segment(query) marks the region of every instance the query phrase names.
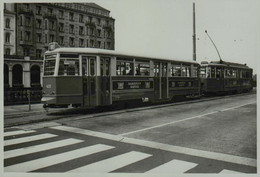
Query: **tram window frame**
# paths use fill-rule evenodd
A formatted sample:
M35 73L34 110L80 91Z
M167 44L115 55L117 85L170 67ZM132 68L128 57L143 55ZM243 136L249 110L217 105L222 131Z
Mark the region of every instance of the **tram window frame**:
M207 66L209 67L206 67L206 78L211 78L211 67Z
M148 60L140 60L136 59L134 63L135 63L134 66L135 64L134 70L135 68L135 76L150 76L150 61Z
M225 78L232 78L232 69L228 68L226 68L225 71Z
M177 64L175 63L173 64L172 62L171 66L172 64L171 69L171 76L174 77L181 77L181 70L182 72L181 68L181 64Z
M167 77L167 69L168 63L162 63L162 77Z
M116 61L116 75L119 76L133 76L134 74L134 63L132 58L117 58ZM124 69L127 68L128 68L129 66L129 69Z
M160 62L154 62L154 77L160 77Z
M60 58L59 60L58 71L58 75L61 76L80 76L80 71L79 67L80 69L79 59L73 58ZM74 70L74 74L71 74L69 69L71 68L72 68L76 69ZM66 61L67 63L64 62Z
M110 74L110 57L101 57L100 60L100 75L103 76L109 76Z
M211 68L210 75L211 77L209 78L216 78L216 67L209 67Z
M221 67L216 67L215 70L215 77L217 78L221 78L222 76L222 74L221 69L222 71Z
M192 77L196 77L197 79L198 75L199 71L198 72L199 68L197 65L196 65L192 67L192 74L194 74L190 76Z

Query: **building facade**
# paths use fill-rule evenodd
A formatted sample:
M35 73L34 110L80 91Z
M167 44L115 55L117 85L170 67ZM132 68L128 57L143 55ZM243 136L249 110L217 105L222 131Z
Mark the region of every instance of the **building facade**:
M44 52L48 50L48 44L51 42L56 42L62 47L74 47L97 48L110 50L114 50L115 46L115 36L114 32L115 20L110 15L110 11L94 3L4 3L4 80L5 90L19 90L36 88L40 88L42 83L41 79L42 73L42 63Z

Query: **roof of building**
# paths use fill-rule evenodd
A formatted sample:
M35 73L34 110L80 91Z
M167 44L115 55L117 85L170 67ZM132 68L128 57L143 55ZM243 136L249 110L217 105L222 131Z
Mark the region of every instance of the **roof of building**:
M59 52L72 53L81 53L79 54L86 53L96 54L105 55L111 55L125 57L141 58L146 59L144 58L155 59L173 61L181 62L198 64L198 62L190 60L182 59L183 60L173 58L158 56L150 56L146 55L140 56L142 55L138 55L135 53L129 53L118 51L101 49L89 48L56 48L55 50L51 51L47 51L46 54L50 54Z
M84 3L85 5L96 8L108 11L110 12L110 11L94 3Z

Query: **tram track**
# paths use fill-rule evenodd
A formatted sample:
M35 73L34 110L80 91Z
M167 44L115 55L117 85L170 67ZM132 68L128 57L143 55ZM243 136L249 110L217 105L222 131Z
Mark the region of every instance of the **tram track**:
M145 104L140 107L139 106L131 108L121 109L117 110L113 110L113 107L108 107L108 110L106 107L96 108L89 110L77 108L70 108L59 110L50 110L47 114L43 114L47 112L43 110L42 111L26 112L22 112L15 114L5 115L5 120L20 119L19 121L11 123L5 123L5 128L14 126L30 124L43 122L59 120L64 119L65 122L74 121L85 119L100 117L111 115L121 114L131 112L136 112L145 110L154 109L173 106L189 104L202 102L215 100L240 96L250 95L255 94L255 91L254 91L247 93L243 93L232 95L219 96L209 97L205 97L205 96L198 99L188 100L177 102L165 103L146 105ZM28 119L26 117L34 116L33 117L37 116L36 120L32 118ZM24 120L20 120L23 118L21 117L24 117ZM20 118L16 117L20 115ZM23 116L23 114L27 115ZM34 114L38 114L38 116L36 115Z

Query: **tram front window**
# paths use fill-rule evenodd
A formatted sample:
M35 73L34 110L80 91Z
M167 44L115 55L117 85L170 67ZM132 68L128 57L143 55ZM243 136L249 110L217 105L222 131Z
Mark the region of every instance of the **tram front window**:
M45 60L44 67L44 74L45 76L49 76L54 75L55 66L56 60L54 59L48 59L50 60Z
M60 59L59 66L59 70L58 75L63 76L78 76L79 74L79 60L71 59Z

